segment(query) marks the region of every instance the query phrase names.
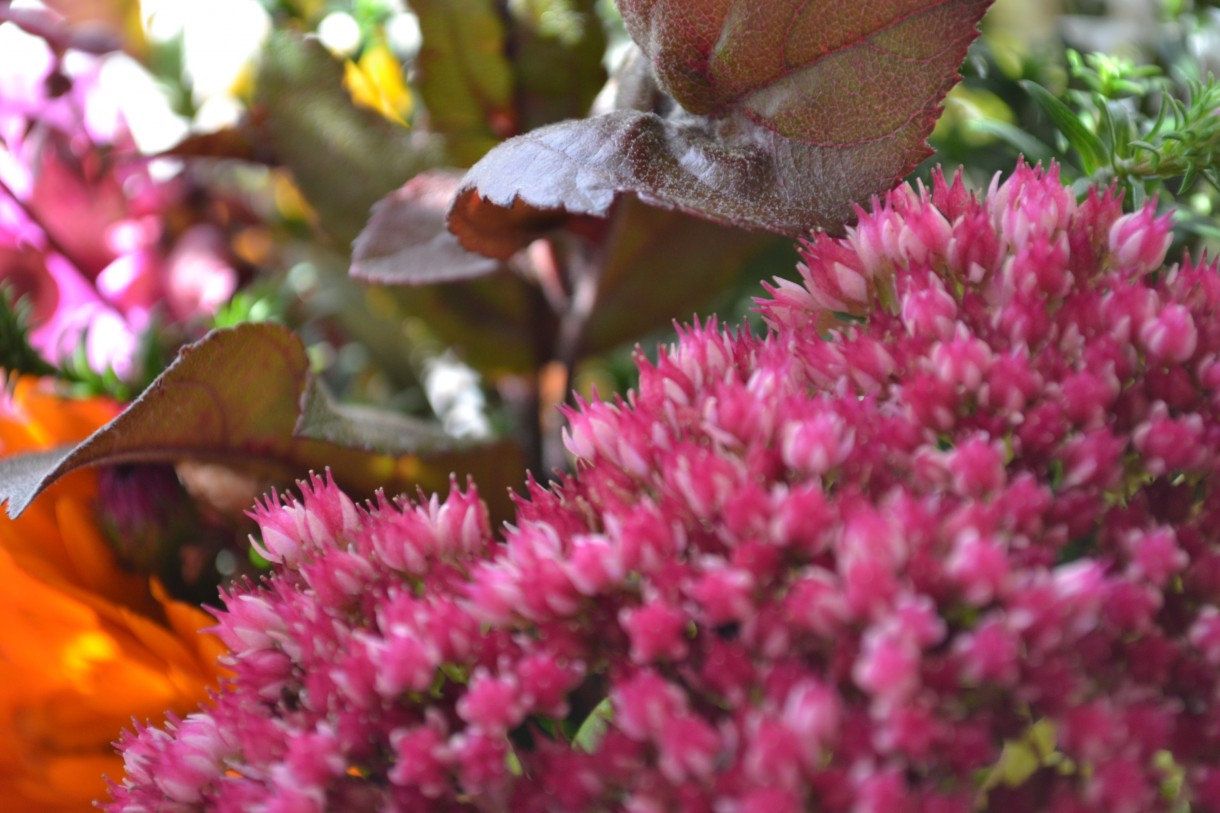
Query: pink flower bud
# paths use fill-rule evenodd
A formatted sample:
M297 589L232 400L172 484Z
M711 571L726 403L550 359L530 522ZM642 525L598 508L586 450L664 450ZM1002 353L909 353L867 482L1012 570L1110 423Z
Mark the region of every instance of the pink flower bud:
M1202 416L1195 414L1178 418L1171 418L1164 403L1158 402L1154 407L1148 419L1136 427L1132 437L1136 449L1144 459L1144 464L1149 474L1159 476L1171 472L1192 470L1201 462L1204 452L1203 441L1204 425Z
M921 658L918 646L915 642L900 636L896 631L884 628L872 627L863 636L861 652L852 669L852 678L858 687L873 697L875 706L881 713L892 710L911 696L919 688Z
M516 726L524 715L525 708L521 698L521 691L515 676L499 677L477 670L471 678L467 690L457 704L456 709L461 718L480 730L502 734Z
M1146 532L1133 531L1124 538L1124 545L1131 559L1132 575L1146 580L1158 587L1164 587L1171 578L1186 568L1189 563L1189 555L1180 548L1173 530L1169 528L1161 528Z
M976 532L966 532L960 536L946 565L947 572L960 587L965 600L974 606L983 606L1006 591L1009 572L1009 563L1007 552L993 542L981 539Z
M785 463L792 468L814 476L824 475L845 461L854 448L855 436L842 417L828 409L789 423L781 430L783 459Z
M1190 312L1186 307L1176 304L1170 304L1165 306L1155 318L1145 323L1139 333L1139 339L1150 360L1155 363L1173 365L1186 363L1194 354L1198 344L1198 331Z
M1200 610L1196 619L1190 628L1188 635L1188 639L1192 647L1202 654L1205 661L1212 666L1220 666L1220 610L1213 606L1206 606Z
M689 779L704 780L711 776L716 767L717 757L721 747L720 739L715 730L700 718L692 715L682 715L670 721L655 736L659 750L658 763L661 773L672 782L680 783Z
M757 609L753 596L755 581L749 572L736 568L712 565L686 587L685 592L700 608L702 621L711 626L720 626L728 623L745 621Z
M398 729L391 734L390 743L394 750L396 759L388 778L397 786L417 789L425 798L438 799L445 791L449 783L449 767L450 759L445 737L434 726L424 725L409 729Z
M615 722L618 728L634 739L643 740L662 730L680 713L684 713L687 706L686 698L680 690L653 671L642 671L618 685L611 695L615 711Z
M856 313L865 311L870 303L874 275L886 272L885 260L889 251L887 244L892 244L896 238L896 225L886 219L862 221L857 227L857 238L867 247L865 253L859 253L838 242L819 236L808 242L802 241L799 250L803 260L798 269L816 307L823 310ZM867 229L865 233L859 233L861 228Z
M970 684L994 683L1003 686L1011 685L1018 679L1021 653L1019 642L1012 632L999 620L992 619L979 624L969 635L959 638L954 648L961 660L963 675Z
M1006 476L1003 449L981 437L975 437L967 440L947 454L947 467L952 477L953 491L964 496L979 497L999 492L1006 483Z
M604 537L590 536L583 536L574 540L571 554L566 566L566 574L579 592L586 596L593 596L618 584L626 573L621 550Z
M939 285L916 291L910 292L902 297L901 315L908 334L913 338L929 340L949 340L953 335L957 313L956 301Z
M620 614L620 623L629 636L631 643L631 656L634 661L641 664L664 660L678 660L685 656L688 647L686 628L690 618L677 608L655 601L635 609L623 609Z
M1109 249L1116 265L1124 272L1140 276L1151 273L1162 265L1172 240L1170 214L1156 217L1154 205L1146 205L1140 211L1120 217L1111 227L1108 236Z

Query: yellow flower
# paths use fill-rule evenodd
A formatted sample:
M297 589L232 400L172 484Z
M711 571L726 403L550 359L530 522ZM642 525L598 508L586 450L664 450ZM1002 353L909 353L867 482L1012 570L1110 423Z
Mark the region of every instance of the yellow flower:
M16 521L0 515L0 810L12 813L32 811L90 811L92 800L106 796L105 778L122 779L122 763L111 745L134 718L160 720L166 709L184 714L194 709L223 673L216 660L223 648L214 637L198 633L214 621L196 607L170 599L155 578L122 568L98 528L95 514L96 474L87 470L71 474L50 488ZM0 403L0 456L81 440L116 414L116 406L102 400L76 401L58 398L37 382L23 378L10 400Z
M403 79L403 67L385 43L377 42L368 47L357 63L347 59L345 66L344 84L356 104L380 113L386 118L404 126L412 108L412 97Z

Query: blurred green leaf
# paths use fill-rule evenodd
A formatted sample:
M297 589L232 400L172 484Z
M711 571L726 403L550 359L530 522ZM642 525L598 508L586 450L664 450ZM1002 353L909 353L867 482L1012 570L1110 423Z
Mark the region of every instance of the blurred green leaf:
M1046 114L1080 156L1085 174L1091 174L1108 163L1106 148L1098 136L1086 127L1076 114L1063 102L1037 83L1026 80L1020 83Z
M1049 146L1016 125L993 119L974 119L967 122L965 126L971 130L988 134L1008 144L1030 162L1048 161L1055 156L1055 151Z
M420 318L435 337L458 351L464 361L492 379L504 374L533 373L543 360L555 334L555 316L546 305L537 286L532 284L516 271L506 269L483 277L415 288L396 288L391 292L407 314Z
M613 707L610 699L606 698L597 705L579 727L573 741L576 748L587 753L594 753L597 749L609 728L609 724L613 717Z
M19 375L27 374L37 376L54 374L57 370L42 358L29 343L29 319L32 307L28 298L19 297L8 282L0 283L0 366L5 374L5 387L10 388ZM4 254L16 251L0 247L0 259L7 259Z
M425 456L458 448L460 444L435 424L413 417L370 407L338 404L320 380L309 377L294 431L296 436L325 441L340 446L389 455L412 454Z
M418 16L423 43L416 60L419 92L427 109L429 129L445 137L450 162L468 167L504 138L514 133L517 126L513 112L513 82L512 69L505 55L506 30L495 0L411 0L410 6Z
M329 54L321 44L285 31L273 32L265 47L257 81L257 103L265 112L265 125L278 157L291 169L303 194L320 216L322 228L344 246L362 230L374 202L424 169L443 163L441 145L435 137L399 126L373 111L356 106L343 85L343 65Z
M579 118L587 115L595 97L607 80L603 60L606 44L606 36L596 10L597 0L510 0L508 7L513 21L510 36L517 82L517 108L521 132L568 118Z

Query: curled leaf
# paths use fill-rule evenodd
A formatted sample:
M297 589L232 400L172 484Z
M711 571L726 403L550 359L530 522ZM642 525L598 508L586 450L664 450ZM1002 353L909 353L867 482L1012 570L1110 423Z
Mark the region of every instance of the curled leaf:
M502 265L489 258L467 251L445 226L445 214L462 175L462 171L442 169L422 173L374 205L369 222L354 243L351 276L366 282L419 285L482 276L496 271Z
M218 464L254 475L269 483L286 482L311 470L330 467L338 481L366 494L381 486L394 492L408 487L441 488L452 472L489 477L488 482L515 483L520 477L520 454L508 444L460 445L429 424L334 404L316 388L303 344L291 331L279 325L260 323L213 331L202 340L183 349L173 364L125 411L79 444L0 460L0 499L7 500L9 516L18 517L39 493L64 474L84 466L132 463L193 461Z
M449 215L450 227L468 249L501 259L572 214L606 216L618 195L630 194L659 207L685 211L725 224L798 236L816 228L838 230L852 215L852 204L890 187L929 152L925 142L989 0L884 0L867 5L793 0L760 3L753 0L625 0L620 6L630 31L649 59L660 83L682 106L658 112L622 110L592 119L559 123L510 140L484 157L465 177Z
M852 148L850 158L841 150L827 150L781 137L739 119L743 139L730 140L717 133L706 119L682 116L675 120L640 111L617 111L597 118L560 123L521 136L492 151L466 175L449 214L449 226L466 248L501 260L576 215L607 216L617 197L625 191L654 206L683 211L734 226L800 236L813 228L837 228L851 216L853 202L888 187L908 167L892 160L892 147L883 141Z

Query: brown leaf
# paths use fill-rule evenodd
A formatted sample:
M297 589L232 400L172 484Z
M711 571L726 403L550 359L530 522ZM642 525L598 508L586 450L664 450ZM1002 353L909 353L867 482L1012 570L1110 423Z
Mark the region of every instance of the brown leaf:
M461 444L427 423L335 405L318 393L303 344L287 327L261 323L214 331L198 342L183 349L173 364L124 412L79 444L0 460L0 499L7 500L9 516L17 517L43 489L68 472L84 466L129 463L200 461L220 464L272 482L285 482L328 466L338 481L358 493L370 494L379 486L393 492L418 486L430 491L442 488L451 474L480 476L496 497L493 484L518 485L522 469L521 453L509 443Z

